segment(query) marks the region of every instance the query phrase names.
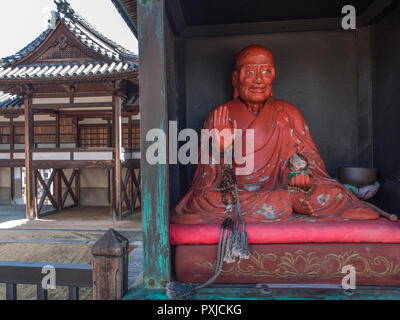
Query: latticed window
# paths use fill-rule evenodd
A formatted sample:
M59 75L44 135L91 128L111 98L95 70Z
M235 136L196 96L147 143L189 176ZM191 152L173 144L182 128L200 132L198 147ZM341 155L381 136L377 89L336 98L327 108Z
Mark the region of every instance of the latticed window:
M77 128L75 119L71 117L60 117L60 142L63 143L75 143L76 141Z
M140 126L134 126L136 127L132 127L132 147L134 151L140 151Z
M23 125L15 125L14 128L14 143L17 144L24 144L25 142L25 129Z
M55 143L56 141L56 126L53 124L47 125L42 124L40 125L35 125L34 130L34 143L37 144L48 144Z
M80 145L83 147L88 146L95 147L108 147L110 139L109 138L110 134L109 130L110 131L109 127L105 126L81 126L79 131L80 133Z
M0 144L10 144L10 130L9 126L2 126L4 127L0 127Z
M139 122L135 121L132 126L132 140L130 145L129 142L129 127L128 125L124 125L122 129L122 144L124 148L131 149L135 151L140 151L140 129Z

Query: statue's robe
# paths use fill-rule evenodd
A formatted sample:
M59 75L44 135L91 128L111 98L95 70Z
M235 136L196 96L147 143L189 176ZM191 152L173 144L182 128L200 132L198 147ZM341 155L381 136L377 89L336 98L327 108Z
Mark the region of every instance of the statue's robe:
M341 219L349 218L372 219L380 217L377 213L358 200L354 195L338 182L330 177L314 143L311 137L309 129L302 115L294 105L280 100L269 99L257 116L252 113L241 100L237 99L224 103L228 108L230 122L237 121L238 129L243 129L243 137L246 129L254 129L254 169L249 175L237 175L238 192L242 212L245 222L260 222L285 221L291 218L293 212L318 216L335 216ZM198 163L196 169L191 188L174 210L171 217L171 223L182 224L219 223L230 214L235 215L222 201L222 194L220 187L222 180L221 164L202 164ZM288 190L288 161L294 153L301 153L308 159L310 172L313 182L312 190L308 194L295 190ZM203 129L213 129L213 112L210 112ZM310 212L309 206L314 210Z

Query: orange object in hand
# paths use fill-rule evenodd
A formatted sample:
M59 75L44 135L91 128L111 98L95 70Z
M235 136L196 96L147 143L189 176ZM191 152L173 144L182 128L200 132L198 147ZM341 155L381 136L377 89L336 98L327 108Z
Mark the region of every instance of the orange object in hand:
M292 186L296 186L302 188L307 188L311 187L312 184L311 179L309 174L301 173L298 174L290 179L289 184L290 185Z

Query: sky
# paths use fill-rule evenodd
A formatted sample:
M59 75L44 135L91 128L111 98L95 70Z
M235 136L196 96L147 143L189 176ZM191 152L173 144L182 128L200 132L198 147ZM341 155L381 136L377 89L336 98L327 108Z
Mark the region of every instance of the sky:
M12 55L19 51L43 32L47 27L48 21L51 17L51 11L56 10L56 6L52 0L0 0L0 58ZM116 9L111 0L68 0L72 8L98 30L104 35L123 47L137 54L138 52L138 44L136 39Z

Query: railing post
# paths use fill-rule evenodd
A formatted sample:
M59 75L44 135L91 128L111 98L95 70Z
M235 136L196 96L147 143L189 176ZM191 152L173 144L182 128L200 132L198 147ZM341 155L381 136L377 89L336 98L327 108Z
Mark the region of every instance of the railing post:
M6 286L6 300L17 300L17 284L13 283L7 283Z
M127 291L128 289L128 265L129 241L119 233L112 229L110 229L96 242L92 248L93 262L93 300L120 300Z
M68 291L69 289L69 300L79 300L79 287L69 286Z
M48 290L44 289L41 284L39 285L37 285L37 300L48 300Z

